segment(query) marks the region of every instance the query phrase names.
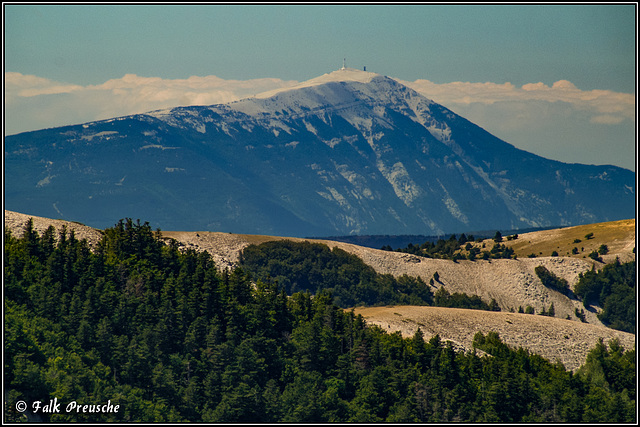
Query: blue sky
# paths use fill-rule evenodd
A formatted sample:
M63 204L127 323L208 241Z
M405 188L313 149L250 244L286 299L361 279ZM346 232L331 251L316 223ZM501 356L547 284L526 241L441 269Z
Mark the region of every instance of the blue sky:
M214 75L228 79L245 79L267 77L304 80L317 76L323 70L339 67L344 56L354 68L366 65L377 72L406 80L425 78L439 83L453 81L485 81L521 84L540 81L549 84L561 79L569 80L582 89L609 89L626 92L635 91L635 10L634 6L575 6L559 5L501 6L371 5L313 6L133 5L111 6L50 6L8 5L5 10L6 70L82 84L95 84L129 73L167 78L184 78L194 75Z
M226 80L272 79L303 81L340 68L345 56L349 67L362 68L408 82L423 80L442 85L454 82L510 84L516 88L541 83L551 89L557 81L567 81L586 96L597 91L632 95L635 104L636 78L635 4L607 5L351 5L241 6L219 5L4 5L4 71L13 78L28 76L50 84L45 98L5 95L7 133L57 125L54 121L89 121L120 110L106 106L76 106L80 98L88 104L91 96L81 90L130 75L172 82L194 76L214 76ZM627 111L624 120L608 115L585 115L584 106L573 104L570 114L576 122L565 119L565 126L575 126L564 130L557 116L560 103L546 100L550 122L540 128L540 138L593 138L583 151L592 152L591 158L577 158L575 162L598 163L598 159L633 169L635 121ZM531 126L518 128L504 113L508 104L496 105L486 101L444 104L516 146L552 158L557 141L536 148ZM595 152L596 138L627 139L620 147L620 159L603 151L602 156ZM66 110L86 114L73 119L43 108L60 109L64 102L70 103ZM569 146L554 157L566 162L573 147ZM57 92L51 86L76 89ZM88 119L89 110L98 116ZM452 101L445 96L437 102ZM107 96L102 102L112 102Z

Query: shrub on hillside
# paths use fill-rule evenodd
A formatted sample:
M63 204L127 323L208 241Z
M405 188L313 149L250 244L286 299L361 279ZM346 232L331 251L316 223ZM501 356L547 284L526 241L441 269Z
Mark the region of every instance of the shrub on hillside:
M539 266L534 269L536 274L540 279L543 285L549 288L557 290L564 293L569 289L569 285L566 279L560 278L543 266Z

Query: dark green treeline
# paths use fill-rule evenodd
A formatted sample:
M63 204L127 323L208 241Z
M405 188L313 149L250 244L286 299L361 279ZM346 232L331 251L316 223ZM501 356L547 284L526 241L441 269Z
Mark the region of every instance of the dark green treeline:
M476 346L491 355L458 352L436 337L423 337L419 331L409 340L366 325L361 317L337 307L327 291L296 293L290 296L273 281L255 280L241 269L219 274L209 254L186 250L183 254L175 243L167 244L145 223L124 220L106 231L95 251L64 229L58 234L51 228L39 236L29 221L21 237L5 233L4 343L5 421L20 421L26 416L14 410L16 402L49 401L120 405L117 413L71 413L43 414L44 421L132 421L155 422L193 421L262 422L486 421L635 422L635 349L623 349L616 343L596 345L582 371L573 373L524 350L511 350L493 333L475 336Z

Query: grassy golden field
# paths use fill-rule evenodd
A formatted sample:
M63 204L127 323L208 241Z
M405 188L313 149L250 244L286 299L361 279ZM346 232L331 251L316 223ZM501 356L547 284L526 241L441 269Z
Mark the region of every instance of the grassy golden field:
M598 250L601 245L606 245L610 253L620 253L631 252L635 247L635 219L617 221L584 225L520 234L517 239L507 241L507 236L503 236L502 244L512 248L520 259L533 255L537 257L551 256L554 251L561 257L587 258L591 252ZM494 244L493 239L488 239L475 245L480 247L484 244L483 250L490 250Z

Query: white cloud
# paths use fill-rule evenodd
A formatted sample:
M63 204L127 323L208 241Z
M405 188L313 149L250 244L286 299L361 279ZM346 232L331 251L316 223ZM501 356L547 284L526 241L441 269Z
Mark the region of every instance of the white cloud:
M131 74L96 85L83 86L58 82L35 76L12 72L6 72L5 77L5 134L85 122L179 106L196 105L207 105L230 102L265 91L295 85L298 81L286 81L268 78L243 81L235 80L225 80L215 76L198 77L194 76L184 79L164 79L156 77L143 77Z
M82 89L82 86L69 84L64 84L56 82L43 78L31 75L23 75L19 73L11 72L5 73L5 105L8 97L11 100L17 97L33 97L41 95L67 93Z
M621 123L624 119L624 118L620 116L610 115L601 115L597 116L593 116L591 119L592 124L593 123L600 124L605 124L616 125Z
M519 88L508 82L503 84L458 82L440 84L436 84L427 80L418 80L414 82L402 82L431 99L446 106L467 105L474 103L489 105L503 102L527 104L534 101L549 103L563 102L570 104L572 108L589 114L593 123L604 124L618 124L627 119L635 121L635 95L604 90L583 91L567 80L561 80L556 82L550 87L542 83L532 83L526 84Z

